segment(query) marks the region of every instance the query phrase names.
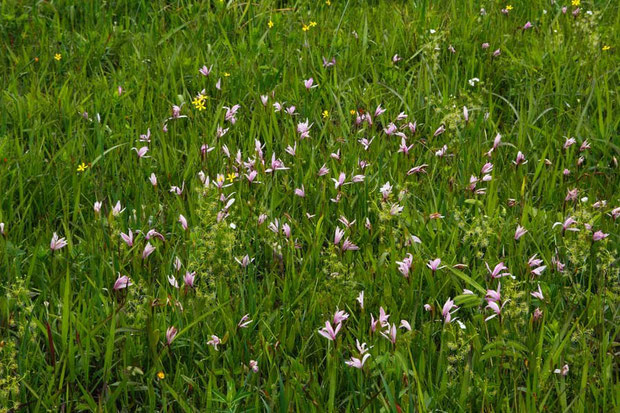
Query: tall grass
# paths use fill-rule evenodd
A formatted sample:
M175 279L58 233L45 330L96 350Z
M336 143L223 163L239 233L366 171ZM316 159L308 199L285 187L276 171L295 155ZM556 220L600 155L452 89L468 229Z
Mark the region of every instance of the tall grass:
M46 2L9 0L0 3L0 79L0 234L0 411L618 411L618 223L619 189L618 4L610 1L582 1L580 6L537 1L508 4L486 1L296 1L176 1ZM412 329L398 328L395 343L381 335L387 326L370 327L382 307L389 315L389 324L407 320ZM338 309L349 314L333 342L317 333ZM484 296L501 282L501 314L493 318ZM368 344L370 356L361 370L344 364L352 357L361 358L355 340ZM406 136L408 154L398 152L402 138L384 132L393 121ZM512 275L493 280L488 269L503 261ZM447 323L441 309L450 297L459 308ZM67 239L67 247L50 251L53 232ZM413 261L407 278L396 264L410 253ZM535 253L546 269L536 276L528 261ZM308 118L311 138L302 140L296 126ZM295 115L274 111L275 102L296 106ZM270 173L272 153L289 168ZM227 108L240 104L235 124L225 120ZM553 225L572 215L576 232ZM132 286L113 289L120 275L130 276ZM192 102L203 89L205 110L198 110ZM484 163L492 162L491 181L482 181ZM426 264L437 257L445 267L432 272ZM197 272L193 288L184 282L185 273ZM169 345L165 333L172 325L179 331ZM157 248L148 258L141 258L147 242ZM345 229L343 240L334 246L335 229ZM518 224L529 231L518 240L513 239ZM347 237L360 250L342 251ZM346 173L346 185L334 188L340 172ZM252 321L246 329L237 325L246 313ZM173 105L180 106L182 118L171 119ZM132 247L120 238L134 230ZM131 148L150 147L143 159ZM197 71L204 65L213 67L207 78ZM406 174L411 168L425 164L425 172ZM303 81L312 77L317 88L306 89ZM245 176L252 169L259 173L251 184ZM502 142L486 157L498 133ZM380 190L388 181L393 189L384 197ZM528 163L513 164L520 150ZM145 240L150 228L163 235ZM217 348L208 344L214 334L221 342ZM179 222L180 213L189 221L187 231ZM366 150L358 140L375 138ZM292 236L283 235L282 224L289 224ZM544 300L532 297L540 284ZM353 175L365 175L363 182L351 183ZM218 173L224 177L224 188L217 189ZM138 141L150 129L150 143ZM596 230L609 236L594 242ZM263 144L264 166L256 151ZM356 222L347 229L340 217ZM471 175L481 180L470 190ZM278 219L278 233L267 228ZM117 200L125 210L113 214ZM324 163L330 173L317 175ZM363 309L355 299L362 290ZM305 197L293 195L303 185ZM387 111L375 117L378 104ZM295 156L284 151L296 144ZM217 138L218 127L230 129ZM337 63L325 68L323 58Z

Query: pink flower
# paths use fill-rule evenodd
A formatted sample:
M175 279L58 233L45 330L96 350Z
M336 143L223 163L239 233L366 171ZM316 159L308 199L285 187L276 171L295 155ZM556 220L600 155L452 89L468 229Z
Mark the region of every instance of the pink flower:
M191 272L187 271L184 276L183 279L184 282L187 287L193 288L195 280L196 272Z
M53 251L59 250L66 246L68 244L65 238L59 238L56 232L54 232L50 244L50 249Z
M114 282L113 290L117 291L121 289L124 289L132 285L133 285L129 277L127 276L121 276L119 272L117 280Z
M208 341L207 344L213 346L216 351L218 351L218 345L222 344L221 343L221 340L215 335L211 335L211 340Z
M408 156L408 152L412 149L414 145L413 144L408 146L407 147L407 142L405 138L403 136L401 139L401 143L398 150L398 153L403 153Z
M138 156L138 158L144 158L149 149L147 146L145 146L138 149L138 148L133 147L132 150L135 150Z
M96 201L93 206L94 211L96 214L100 213L101 208L102 206L102 202L98 201Z
M235 261L240 264L242 268L246 268L253 260L254 262L254 258L252 258L250 259L249 255L245 254L247 255L243 256L241 260L235 257Z
M324 68L330 67L335 65L336 64L336 60L335 57L332 57L332 59L328 61L325 57L322 57L323 65Z
M301 188L297 188L294 190L294 194L300 197L305 197L305 192L304 187L302 184Z
M148 128L146 134L141 134L139 140L142 142L150 142L150 138L151 134L150 132L150 128Z
M518 225L516 230L515 232L514 239L517 240L518 240L529 231L519 225Z
M245 314L240 320L237 325L240 328L246 328L254 321L250 319L249 318L249 314Z
M468 110L466 106L463 106L463 114L465 121L465 122L469 122L469 114Z
M285 167L284 163L280 159L276 159L275 154L273 152L270 168L266 169L265 172L270 173L280 170L287 170L290 168L286 167Z
M311 125L308 120L308 119L305 120L307 121L298 123L297 127L297 131L300 135L300 139L310 138L310 135L309 135L311 127L313 126L313 122Z
M609 235L608 233L604 233L600 230L593 233L592 239L594 242L599 241L608 237Z
M410 169L407 173L407 175L411 175L419 173L426 173L426 169L428 166L427 164L423 164L418 166L417 166Z
M562 374L560 375L565 376L567 375L569 371L569 367L568 364L566 364L561 368L563 369L555 369L554 372L556 374Z
M149 178L150 183L154 186L157 186L157 182L158 183L156 175L153 173L152 172Z
M289 224L287 223L286 223L282 225L282 230L286 238L290 238L291 236L291 229Z
M397 330L395 323L390 326L389 323L385 332L381 332L381 335L385 337L387 339L388 339L394 346L396 342Z
M543 313L541 309L540 311L540 308L536 308L533 315L533 319L536 321L540 319L541 318Z
M325 321L325 327L321 329L318 330L319 334L331 341L335 341L337 335L341 328L342 324L338 323L335 329L334 329L329 321Z
M173 275L169 275L168 277L168 281L171 286L178 289L179 287L178 281L176 279Z
M371 355L367 353L360 359L353 357L348 361L345 361L345 364L351 367L359 369L362 369L364 364L366 361L370 356Z
M558 225L562 225L562 233L564 234L566 230L571 231L579 231L579 229L571 226L577 223L578 222L572 218L574 217L568 216L563 223L561 222L555 222L552 227L554 228Z
M144 260L154 252L156 248L149 243L151 242L147 242L147 244L144 249L142 255L142 259Z
M365 308L364 307L364 291L361 291L358 295L356 299L357 300L359 304L361 309Z
M251 370L255 373L258 373L259 370L258 363L256 360L250 360L249 362L249 366Z
M213 66L212 66L208 68L207 67L206 65L203 65L203 67L199 69L199 73L206 77L210 75Z
M0 222L0 235L6 235L5 232L5 226L4 222Z
M412 254L408 253L405 258L401 261L397 261L398 268L401 273L405 278L409 278L409 273L412 267L413 259L413 258Z
M531 28L534 26L531 24L532 23L528 21L528 23L527 21L523 27L523 30L526 30Z
M500 50L499 48L495 50L492 54L493 57L497 57L500 56L501 52L501 48Z
M544 300L544 297L539 283L538 286L538 291L533 292L529 293L534 297L537 298L542 301Z
M334 238L334 245L338 245L343 237L345 232L344 231L338 227L337 227L335 231Z
M424 307L425 311L430 312L428 311L432 311L432 306L429 304L424 304L423 309Z
M376 117L380 116L382 114L386 111L384 108L382 108L381 104L379 104L376 109L374 115Z
M526 164L528 162L525 157L521 151L519 151L516 157L515 161L513 161L514 164L518 166L522 164Z
M401 320L399 327L399 328L403 328L409 331L413 330L412 329L410 323L406 320Z
M380 306L380 312L378 321L382 327L390 326L389 325L388 320L390 316L388 313L387 315L385 311L382 306L381 308Z
M168 328L166 332L166 338L168 346L170 346L170 345L176 336L178 332L178 330L173 326L172 326Z
M145 236L145 240L149 240L154 237L159 239L163 241L165 241L165 239L163 235L155 230L156 229L150 229Z
M178 220L178 221L181 225L184 230L187 230L188 228L188 223L186 218L181 214L180 213Z
M537 254L534 254L533 256L529 258L528 262L528 266L531 268L539 266L543 263L543 260L538 258L537 259Z
M303 80L305 88L308 90L313 89L311 88L315 88L319 85L313 85L314 82L312 77L308 78L310 79L304 80Z
M349 314L347 313L343 310L337 310L333 317L333 321L334 325L342 323L344 321L349 318Z
M233 126L236 122L236 118L235 116L237 112L240 109L241 105L237 104L229 108L225 106L222 108L227 109L225 116L225 121L229 121Z
M501 292L500 294L501 286L501 282L499 282L498 285L497 290L493 290L487 289L487 292L485 298L488 301L493 301L497 302L501 301Z
M485 323L486 322L491 319L492 319L501 314L501 310L502 310L505 304L509 302L509 300L508 300L503 303L501 307L500 307L498 303L494 301L488 301L488 305L484 308L488 308L491 309L494 313L494 314L486 318L485 319Z
M503 272L501 271L508 270L508 267L504 266L504 262L501 262L496 265L492 271L489 266L485 261L485 265L488 271L492 278L498 278L506 276L511 276L513 275L507 272Z
M490 44L485 42L486 43L482 43L481 47L483 48L481 49L488 49L490 46Z
M445 303L442 309L442 314L445 323L450 323L452 318L452 314L458 310L458 306L454 305L454 301L449 298L448 299Z
M339 175L338 179L332 178L332 180L335 184L335 188L337 189L343 185L344 185L346 178L346 174L343 172L342 171Z
M441 126L436 129L433 135L433 137L436 137L442 134L446 131L445 125L442 124Z
M431 269L433 273L440 269L445 268L445 266L440 266L441 262L441 258L437 258L433 260L429 260L428 264L427 262L427 267Z
M133 231L129 228L127 234L123 233L120 234L121 237L126 244L130 247L134 246L133 245Z
M343 243L342 247L341 248L343 252L346 251L352 251L359 250L359 247L350 241L348 237Z

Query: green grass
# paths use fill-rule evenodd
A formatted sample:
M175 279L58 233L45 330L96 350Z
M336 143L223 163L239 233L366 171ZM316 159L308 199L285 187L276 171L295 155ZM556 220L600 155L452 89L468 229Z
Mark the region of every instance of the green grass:
M617 355L620 325L617 208L620 204L619 71L617 48L620 9L614 1L582 1L577 17L570 2L514 2L508 14L500 12L508 3L484 1L256 1L6 1L0 2L0 223L0 404L0 411L485 411L608 412L620 410ZM492 319L484 294L498 285L485 268L503 261L514 278L501 277L501 315ZM398 328L395 345L369 326L384 308L391 324L407 319L413 330ZM339 308L350 314L333 342L317 333ZM344 365L352 357L360 357L354 340L367 343L371 355L361 370ZM360 250L343 251L332 243L337 226ZM383 132L394 121L412 147L407 155L398 152L401 138ZM469 190L471 175L482 178L481 167L493 162L492 179ZM141 258L149 229L160 231L166 241L151 237L154 254ZM442 307L452 297L459 308L450 323L443 322ZM236 160L237 150L258 174L253 184L246 179L247 168ZM412 267L407 279L399 272L397 263L412 253ZM115 292L112 288L119 274L129 276L133 285ZM547 268L537 277L527 260L535 254ZM49 242L55 232L69 245L52 253ZM274 153L289 169L267 174ZM274 111L274 102L296 106L296 116ZM309 119L310 139L300 139L296 124ZM578 233L552 226L574 216ZM240 104L235 124L225 121L226 108ZM191 101L204 88L205 110L197 110ZM425 263L439 257L445 267L433 273ZM196 271L195 287L184 286L183 274ZM239 174L218 190L217 175ZM337 190L332 180L345 171L347 183ZM489 159L485 157L497 133L503 137ZM173 104L181 106L182 118L169 120ZM356 117L367 112L374 122L356 125ZM518 224L529 230L518 242L513 238ZM254 321L245 329L236 325L245 313ZM380 189L388 181L394 187L384 202ZM166 330L173 325L179 332L168 346ZM149 146L147 157L139 159L133 147ZM427 173L407 175L409 169L424 164ZM235 262L246 254L254 260L245 268ZM208 78L197 72L202 65L214 66ZM527 158L525 165L512 164L520 150ZM263 145L264 167L256 151L256 139ZM302 81L312 77L317 87L307 91ZM115 217L111 210L118 200L125 210ZM132 248L121 236L135 230ZM207 343L214 334L221 340L217 350ZM337 59L334 67L323 67L322 58ZM348 229L338 220L342 215L355 223ZM357 140L375 138L367 151ZM531 296L540 283L544 301ZM200 170L210 179L206 189L199 178ZM363 310L355 299L362 290L365 296ZM178 221L180 213L188 219L186 232ZM365 174L363 182L350 183L353 175ZM151 143L138 142L150 128ZM179 281L178 290L167 281L171 274ZM389 213L395 203L404 208L400 214ZM416 121L416 132L399 128ZM609 235L594 243L595 230ZM184 187L180 196L169 191L171 186ZM278 219L278 235L267 227ZM152 172L158 177L157 187L148 182ZM217 139L217 126L230 129ZM201 145L216 148L202 156ZM236 200L223 215L227 198ZM280 229L290 224L290 240ZM446 157L434 155L447 144ZM567 375L553 372L568 364ZM564 199L576 187L576 200ZM297 144L295 157L284 151ZM317 176L323 163L330 173ZM303 185L305 198L293 195ZM387 112L374 117L378 104ZM432 136L441 124L446 133ZM571 136L577 143L564 149Z

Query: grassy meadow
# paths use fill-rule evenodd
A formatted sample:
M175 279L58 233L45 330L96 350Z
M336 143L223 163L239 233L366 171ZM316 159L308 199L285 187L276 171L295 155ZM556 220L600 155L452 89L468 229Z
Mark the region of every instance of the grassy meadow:
M619 4L613 1L541 0L513 2L458 0L361 1L187 0L33 1L5 0L0 7L0 412L217 412L221 411L328 412L620 412L620 277L619 264L620 189Z

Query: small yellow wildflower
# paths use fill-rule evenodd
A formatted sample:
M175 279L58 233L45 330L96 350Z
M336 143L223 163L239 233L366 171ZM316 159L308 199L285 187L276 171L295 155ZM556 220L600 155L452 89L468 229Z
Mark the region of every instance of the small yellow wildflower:
M325 109L322 113L322 117L325 119L329 117L329 112L326 110Z
M269 28L273 28L274 24L271 19L270 21L269 19L268 26Z
M574 6L580 6L580 0L572 0L571 5Z
M224 72L223 75L225 77L229 77L230 75L230 73L226 72Z
M302 27L302 29L305 33L306 32L311 28L309 26L304 24Z
M79 166L78 164L77 171L79 172L83 172L88 168L88 164L87 166L83 161Z
M356 114L356 110L352 109L351 108L350 113L351 115L355 115Z
M192 101L192 103L195 107L197 110L201 111L205 109L205 102L206 98L204 95L200 94Z
M227 176L227 180L232 183L235 179L236 178L236 174L234 173L229 173Z
M58 61L60 61L62 59L62 55L60 53L56 53L54 56L54 59Z
M330 0L326 0L325 4L326 2L326 5L330 6L331 5L331 1Z
M157 377L161 380L163 380L165 377L165 375L163 371L159 371L157 374Z
M513 6L512 5L508 5L504 8L509 11L513 9Z
M611 49L612 48L608 45L604 45L602 48L603 51L607 51Z
M310 28L311 27L315 27L317 24L316 22L312 21L309 23Z

